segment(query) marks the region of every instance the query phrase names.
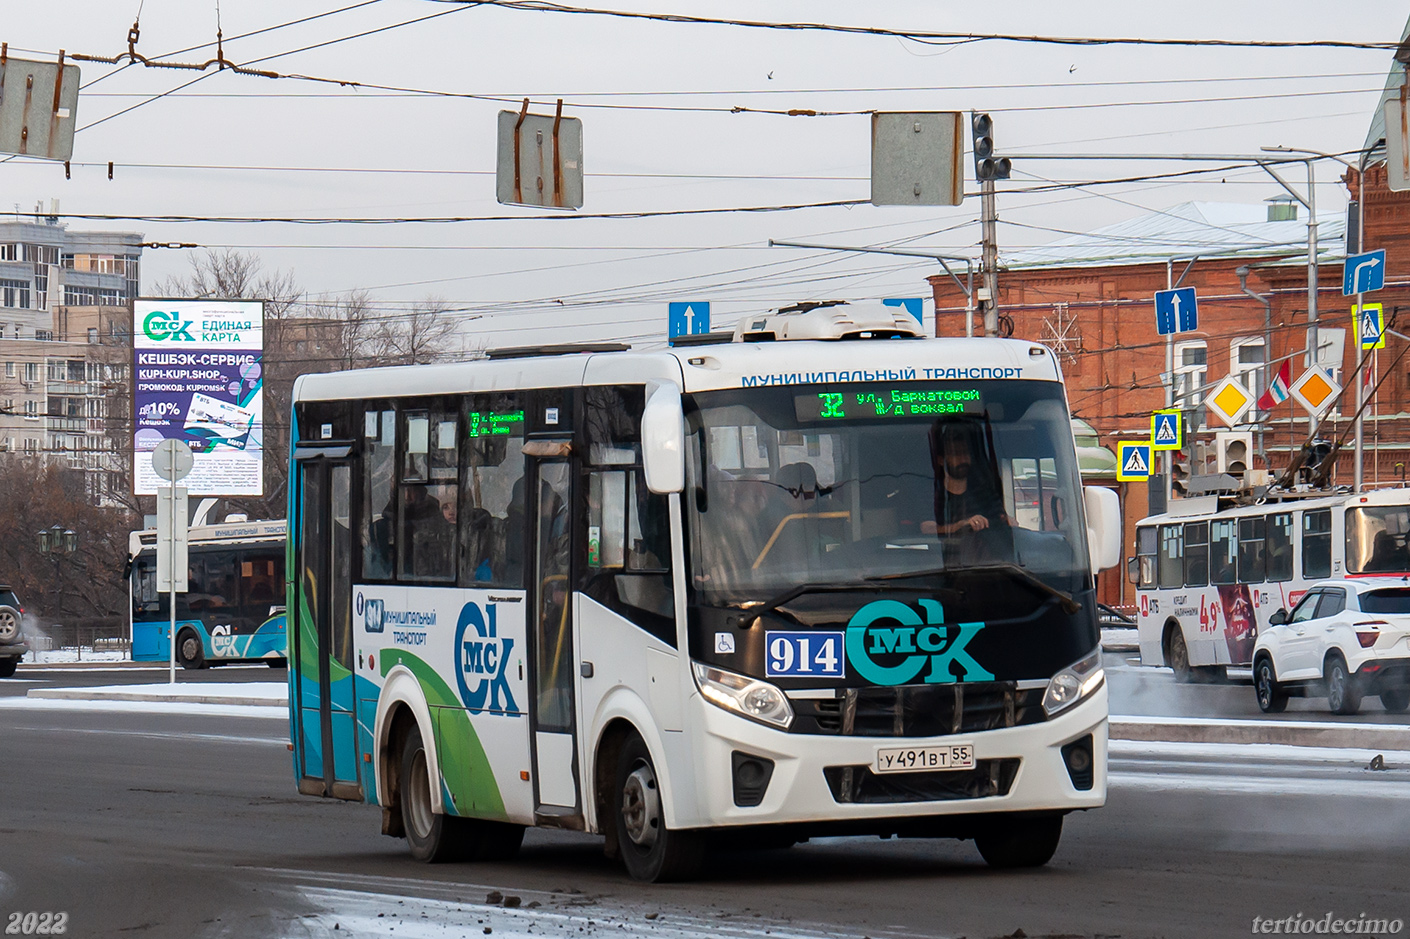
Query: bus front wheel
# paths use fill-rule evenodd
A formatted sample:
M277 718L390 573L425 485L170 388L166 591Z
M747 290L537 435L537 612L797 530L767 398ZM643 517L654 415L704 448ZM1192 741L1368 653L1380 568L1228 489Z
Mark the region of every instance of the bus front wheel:
M644 741L634 734L625 741L619 755L615 781L615 824L622 858L629 874L638 881L657 882L688 879L697 872L703 860L705 840L700 832L673 830L666 826L661 795L653 762Z
M1174 673L1175 681L1182 683L1188 683L1191 679L1191 670L1187 646L1181 628L1177 625L1170 627L1166 647L1166 659L1167 663Z
M205 659L203 645L201 640L194 630L188 629L182 631L178 634L176 655L177 661L183 668L192 670L205 668L207 664Z
M1063 819L1061 815L1030 818L1020 817L996 819L974 837L976 846L987 864L992 868L1006 869L1044 866L1053 857L1060 841Z

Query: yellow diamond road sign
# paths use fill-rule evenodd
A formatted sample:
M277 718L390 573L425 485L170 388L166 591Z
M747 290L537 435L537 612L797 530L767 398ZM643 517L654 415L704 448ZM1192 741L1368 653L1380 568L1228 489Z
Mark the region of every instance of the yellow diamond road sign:
M1343 390L1327 370L1320 368L1310 368L1289 387L1289 392L1310 414L1315 416L1325 409L1336 397Z
M1230 376L1219 383L1205 399L1205 405L1213 414L1230 427L1236 426L1243 415L1255 402L1255 397L1236 379Z

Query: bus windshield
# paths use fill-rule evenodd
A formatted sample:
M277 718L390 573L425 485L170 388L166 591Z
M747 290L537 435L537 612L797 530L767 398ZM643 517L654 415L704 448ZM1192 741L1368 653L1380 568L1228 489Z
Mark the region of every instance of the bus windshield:
M1402 505L1368 506L1349 508L1346 513L1346 569L1348 573L1363 573L1410 572L1410 543L1410 506Z
M691 556L693 585L698 601L711 606L752 605L804 584L883 586L963 577L965 570L1008 570L1017 578L1038 577L1049 588L1071 595L1084 590L1090 579L1085 534L1079 527L1080 483L1063 389L1057 382L974 381L754 388L694 394L687 402Z

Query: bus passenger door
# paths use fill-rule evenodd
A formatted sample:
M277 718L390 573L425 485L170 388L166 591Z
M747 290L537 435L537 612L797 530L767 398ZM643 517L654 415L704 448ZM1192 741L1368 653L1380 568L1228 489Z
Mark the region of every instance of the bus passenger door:
M566 819L581 816L576 758L574 687L577 659L573 641L571 560L572 463L565 459L531 459L529 469L533 538L531 553L532 652L530 675L531 718L536 815Z
M298 741L299 791L354 800L362 800L358 766L351 607L351 468L349 463L320 457L297 462L300 515L298 519L296 609L292 609L287 633L299 720Z

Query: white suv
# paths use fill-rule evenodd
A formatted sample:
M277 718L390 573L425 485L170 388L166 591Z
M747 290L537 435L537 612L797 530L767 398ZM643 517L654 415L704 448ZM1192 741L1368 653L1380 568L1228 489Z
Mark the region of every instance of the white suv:
M1259 632L1253 654L1254 686L1261 711L1274 713L1283 711L1290 694L1327 697L1330 709L1336 714L1356 714L1364 695L1378 695L1387 711L1404 712L1410 705L1410 579L1372 578L1321 582L1310 587L1290 613L1281 608L1270 617L1269 627Z

